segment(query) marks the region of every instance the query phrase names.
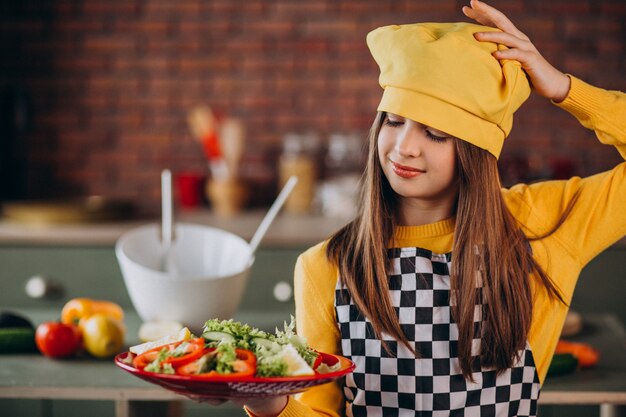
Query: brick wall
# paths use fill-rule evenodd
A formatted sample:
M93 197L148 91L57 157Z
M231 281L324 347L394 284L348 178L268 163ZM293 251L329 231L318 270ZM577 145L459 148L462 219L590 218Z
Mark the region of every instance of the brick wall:
M34 1L3 2L0 8L0 89L19 92L18 108L31 117L15 129L5 128L1 135L23 145L23 159L12 174L15 183L24 175L23 195L33 197L96 194L133 199L145 213L159 213L159 172L164 168L208 172L198 143L194 141L186 124L186 112L197 103L207 102L222 113L243 117L249 130L243 175L256 186L253 204L263 204L272 199L276 184L275 162L285 132L315 130L324 140L330 132L367 132L380 95L376 68L363 40L368 31L380 25L409 22L466 20L460 10L462 2L449 0L343 1L321 0L178 0ZM555 66L604 88L625 90L626 3L621 0L497 0L492 3L509 15ZM613 149L596 144L593 134L578 126L574 119L535 96L522 107L502 158L507 182L525 174L530 159L530 175L541 174L558 159L560 172L585 175L611 167L620 159Z

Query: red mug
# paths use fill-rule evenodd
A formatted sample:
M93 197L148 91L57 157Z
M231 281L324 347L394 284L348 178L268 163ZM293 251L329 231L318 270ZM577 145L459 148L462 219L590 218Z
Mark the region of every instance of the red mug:
M184 208L193 208L202 206L204 203L204 193L205 175L201 173L191 172L181 172L176 175L176 181L177 199L180 206Z

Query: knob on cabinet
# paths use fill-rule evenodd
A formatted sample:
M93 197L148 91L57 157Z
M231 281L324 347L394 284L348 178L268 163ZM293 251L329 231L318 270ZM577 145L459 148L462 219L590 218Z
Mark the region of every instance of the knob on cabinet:
M52 299L59 298L63 293L63 287L59 283L47 276L43 275L35 275L28 279L25 286L25 292L30 298L37 299Z

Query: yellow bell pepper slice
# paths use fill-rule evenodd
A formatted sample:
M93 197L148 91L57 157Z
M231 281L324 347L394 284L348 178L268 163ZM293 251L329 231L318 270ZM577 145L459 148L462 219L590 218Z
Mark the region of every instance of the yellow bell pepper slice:
M88 298L74 298L66 303L63 308L61 314L61 322L68 324L77 324L81 319L89 317L95 314L103 314L123 323L124 315L123 309L117 304L111 301L99 300L95 300Z

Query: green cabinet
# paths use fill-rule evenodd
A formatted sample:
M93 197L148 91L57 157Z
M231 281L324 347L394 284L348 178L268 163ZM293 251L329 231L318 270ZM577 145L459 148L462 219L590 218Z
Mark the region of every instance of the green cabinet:
M12 306L41 308L52 307L60 307L69 299L76 297L88 297L115 301L125 307L131 307L131 303L112 247L71 247L34 246L10 247L0 247L0 280L2 287L0 294L0 306ZM274 286L281 282L292 284L294 267L297 257L305 248L269 248L258 249L249 282L240 309L245 310L260 310L285 311L287 320L289 312L293 312L293 300L279 301L274 297ZM57 297L34 299L28 296L25 289L28 279L39 275L61 289Z
M570 308L581 313L589 313L593 314L610 313L618 317L622 323L626 325L626 307L624 303L624 295L626 291L626 245L620 244L612 247L601 253L584 268L578 281Z
M62 306L65 301L71 298L81 296L113 300L125 307L132 306L112 247L0 246L0 282L2 286L0 294L0 306L45 307ZM626 323L626 309L623 304L623 295L626 289L626 245L615 245L597 256L583 271L578 283L571 307L583 313L613 313ZM279 301L274 297L274 287L281 282L292 284L293 271L297 257L306 247L264 247L258 250L246 292L240 310L258 310L284 312L288 315L293 309L293 300ZM63 292L60 297L52 299L32 299L26 295L25 286L29 278L38 275L44 276L60 285Z

